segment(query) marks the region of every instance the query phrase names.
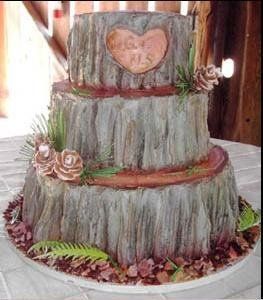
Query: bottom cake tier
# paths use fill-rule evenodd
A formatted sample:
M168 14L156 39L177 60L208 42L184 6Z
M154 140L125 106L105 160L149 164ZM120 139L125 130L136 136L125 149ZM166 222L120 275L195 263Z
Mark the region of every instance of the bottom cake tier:
M235 237L236 221L239 213L237 192L233 169L227 159L219 172L193 180L170 185L127 189L119 189L106 186L90 185L78 186L69 184L48 176L40 177L32 166L28 171L24 189L24 198L22 218L32 229L34 242L45 240L59 240L71 242L83 242L102 249L120 264L129 265L149 257L156 259L168 257L173 258L180 256L192 258L201 256L209 253L210 249L216 245L225 246Z

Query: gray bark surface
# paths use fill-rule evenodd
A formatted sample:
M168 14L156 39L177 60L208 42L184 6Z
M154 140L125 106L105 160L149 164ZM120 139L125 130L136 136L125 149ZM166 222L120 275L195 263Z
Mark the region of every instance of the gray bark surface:
M207 123L208 96L204 94L195 94L186 97L185 102L181 109L179 95L145 97L130 99L117 96L103 99L99 98L84 98L68 92L58 91L52 91L52 111L58 109L63 111L67 122L67 148L78 151L84 160L93 160L112 145L112 163L117 166L134 169L159 169L165 167L189 165L206 158L209 150L209 134Z
M100 13L84 14L75 16L74 24L68 39L68 60L69 76L71 81L79 85L90 85L100 87L113 87L121 89L138 89L169 85L174 85L177 78L176 66L180 64L185 67L187 66L188 52L192 38L192 16L187 17L177 14L165 12L98 12ZM143 74L133 74L116 62L107 49L105 41L108 32L116 28L124 28L141 35L151 29L160 28L166 32L168 43L169 43L167 52L164 58L157 67Z
M227 165L221 173L208 179L189 184L174 185L162 187L127 190L120 190L96 186L74 186L49 177L38 177L33 167L28 171L24 191L23 220L33 227L33 238L35 242L43 240L60 240L74 242L84 242L98 247L104 250L120 263L129 265L144 258L152 257L157 258L174 257L178 256L191 257L207 254L211 248L211 244L215 242L222 245L234 236L238 211L238 203L236 185L231 165Z

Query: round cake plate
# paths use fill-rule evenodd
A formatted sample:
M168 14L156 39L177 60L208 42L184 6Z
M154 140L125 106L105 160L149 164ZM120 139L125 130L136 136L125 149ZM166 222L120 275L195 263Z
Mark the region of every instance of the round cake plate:
M92 289L104 292L120 293L125 294L147 294L166 293L180 291L194 288L209 284L224 278L229 275L241 268L247 261L254 251L255 251L259 244L260 238L257 242L255 246L251 252L244 258L238 261L232 265L224 268L224 269L196 280L194 280L178 283L170 283L159 285L125 285L105 283L100 283L94 280L90 280L82 278L78 276L68 274L52 269L52 268L28 258L26 255L16 248L14 244L8 239L10 246L15 253L28 265L46 275L64 282L70 284L74 284L81 287Z

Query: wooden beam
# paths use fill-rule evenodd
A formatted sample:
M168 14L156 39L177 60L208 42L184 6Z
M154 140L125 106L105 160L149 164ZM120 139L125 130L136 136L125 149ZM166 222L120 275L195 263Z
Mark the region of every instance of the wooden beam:
M48 34L48 30L43 21L40 15L34 7L31 2L32 1L23 1L23 3L29 14L30 14L38 28L47 42L51 50L55 57L62 67L65 72L66 72L67 68L67 62L66 57L63 51L55 39Z
M260 128L261 117L260 113L261 107L260 67L261 55L260 51L261 47L261 42L260 38L261 30L260 24L261 18L261 2L257 1L237 1L232 3L232 9L230 13L230 21L228 33L228 41L226 45L226 49L225 56L233 59L235 63L235 71L233 77L225 80L227 84L227 89L225 89L225 102L223 124L223 138L257 145L261 145L261 126Z
M100 1L100 11L118 11L119 9L119 1Z
M67 57L67 41L70 30L70 12L69 1L64 1L62 7L63 11L63 15L59 18L53 18L53 38L55 38L57 42L63 53L63 56Z
M196 51L195 64L196 66L207 65L208 63L210 59L211 61L211 53L213 48L212 45L212 40L211 35L213 18L212 17L212 8L211 1L198 1L196 4L196 10L197 16L196 23L197 21L196 28L197 29L196 36Z
M156 6L156 11L170 11L178 13L180 12L180 1L156 1L155 8Z
M31 1L32 4L36 10L37 10L41 17L45 26L48 27L48 1Z
M147 10L148 8L148 1L126 1L126 9L129 10Z
M206 61L206 65L211 64L211 63L218 67L221 67L223 58L225 57L225 45L227 38L227 31L229 15L230 6L229 1L211 1L211 9L209 27L208 33L210 36L207 40L207 52L205 56ZM225 101L224 92L225 88L227 88L225 79L220 79L220 85L214 88L213 92L210 95L209 108L208 121L208 125L211 137L219 138L223 138L223 132L222 132L224 113L223 109Z
M75 1L75 14L78 14L89 13L93 11L93 1Z
M261 74L261 42L260 38L261 32L261 1L255 1L251 2L247 1L247 23L245 35L245 53L242 66L242 74L240 92L240 99L242 103L242 112L240 116L241 121L240 134L240 140L245 143L254 144L260 146L261 144L261 125L260 127L261 119L261 82L260 78Z

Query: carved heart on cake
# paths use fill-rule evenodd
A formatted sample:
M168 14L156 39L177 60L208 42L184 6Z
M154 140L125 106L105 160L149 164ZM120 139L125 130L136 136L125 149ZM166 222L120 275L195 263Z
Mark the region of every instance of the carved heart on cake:
M108 49L115 60L121 65L129 71L136 74L144 73L156 67L161 61L165 56L168 45L168 43L165 32L161 29L157 28L156 29L152 29L140 36L134 33L129 30L125 29L116 28L107 34L106 40L106 44Z

